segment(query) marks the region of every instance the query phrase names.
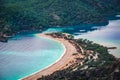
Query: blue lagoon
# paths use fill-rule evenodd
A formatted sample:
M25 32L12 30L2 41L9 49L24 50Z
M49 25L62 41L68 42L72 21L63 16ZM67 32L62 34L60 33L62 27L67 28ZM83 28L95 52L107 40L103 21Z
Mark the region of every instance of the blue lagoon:
M30 34L28 35L18 35L9 40L9 42L7 43L0 43L0 80L17 80L24 77L29 75L35 72L43 69L52 64L61 57L64 51L64 48L62 44L56 41L45 38L39 37L41 36L37 36L34 34Z

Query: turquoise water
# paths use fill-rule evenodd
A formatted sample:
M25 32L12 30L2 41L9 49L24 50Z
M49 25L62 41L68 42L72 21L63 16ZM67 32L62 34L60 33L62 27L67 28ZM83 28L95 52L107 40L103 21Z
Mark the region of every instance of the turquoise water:
M84 24L85 25L70 26L66 28L50 28L44 32L43 33L58 32L63 32L71 34L76 38L81 38L88 39L102 45L110 47L117 47L117 49L111 50L110 49L110 53L119 58L120 58L120 19L119 15L116 15L116 17L111 17L108 24L100 24L96 25L95 23L95 25L91 24L88 25Z
M62 54L64 50L63 45L58 42L45 38L40 37L35 34L31 34L27 35L18 35L10 39L8 43L0 43L0 80L17 80L20 78L24 77L33 73L39 70L41 70L58 60ZM81 25L59 28L50 28L42 33L59 32L64 32L72 34L76 38L85 38L91 40L95 42L103 45L113 47L111 46L115 46L118 48L114 50L112 50L109 52L115 56L120 58L120 19L116 19L118 20L111 20L110 19L109 24L102 24L96 25L91 24L87 25ZM117 17L119 17L118 15Z
M64 51L63 45L61 43L45 38L40 37L35 35L29 34L31 35L18 35L11 39L10 39L8 43L0 43L0 80L17 80L21 78L31 74L39 70L41 70L53 63L60 58L60 57Z

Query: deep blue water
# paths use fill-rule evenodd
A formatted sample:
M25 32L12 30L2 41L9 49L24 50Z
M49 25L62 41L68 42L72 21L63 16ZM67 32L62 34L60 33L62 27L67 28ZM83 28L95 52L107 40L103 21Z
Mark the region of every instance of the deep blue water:
M21 34L14 37L10 39L8 43L0 43L0 80L18 80L18 79L31 74L39 70L41 70L53 63L61 56L64 50L63 46L59 43L55 41L45 38L40 37L35 34L30 34L26 35L26 33L21 35ZM56 32L64 32L72 34L76 38L85 38L91 40L95 42L103 45L113 47L111 46L115 46L118 48L115 50L111 50L110 53L117 57L120 57L120 19L118 14L117 19L113 17L110 18L109 24L103 23L105 24L90 24L86 25L86 24L74 26L70 26L61 28L50 28L43 32L43 33Z
M116 47L118 48L114 50L110 50L110 53L119 58L120 58L120 15L116 15L118 16L114 16L107 18L109 19L109 23L107 25L106 23L100 24L85 24L74 26L70 26L61 28L57 27L59 28L50 28L47 30L42 33L58 32L63 32L71 34L76 38L82 38L90 40L102 45L110 47Z

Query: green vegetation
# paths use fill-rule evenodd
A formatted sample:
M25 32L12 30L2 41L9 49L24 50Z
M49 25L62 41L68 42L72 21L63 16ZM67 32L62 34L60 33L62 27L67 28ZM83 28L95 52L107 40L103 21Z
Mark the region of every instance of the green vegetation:
M79 58L77 62L77 58L76 60L77 64L78 64L80 65L76 65L76 63L74 63L66 69L57 71L50 75L46 76L42 76L42 78L37 79L40 80L119 80L120 78L119 76L120 72L120 71L115 72L115 70L120 70L120 59L117 60L115 57L108 53L108 49L105 47L101 45L94 43L93 42L86 39L69 39L68 35L63 33L52 33L47 35L51 35L52 37L63 38L67 40L73 44L77 49L81 49L77 46L81 46L84 51L84 54L80 52L79 52L75 54L79 54L84 55L84 58ZM79 62L83 62L83 64L79 64ZM74 66L76 67L73 67Z
M98 55L98 57L97 61L92 61L89 63L88 64L92 66L98 66L96 67L102 66L107 63L111 63L110 62L112 63L115 59L115 57L113 55L109 54L107 47L105 47L99 44L93 43L93 42L86 39L77 39L77 43L83 47L85 51L90 50L90 51L94 51L94 55L97 51ZM101 66L101 64L102 64L102 65Z
M92 51L95 51L102 54L108 54L108 50L107 47L105 47L101 45L92 42L93 42L86 39L78 39L77 42L81 45L84 45L82 47L84 47L85 49L87 49L87 50L92 50ZM84 46L85 45L85 46Z
M57 26L74 25L82 23L96 23L107 22L107 19L104 17L107 15L113 15L120 14L120 8L119 3L120 5L120 0L0 0L0 22L2 21L4 23L0 23L0 33L4 33L4 27L8 25L10 31L6 32L8 33L10 32L15 33L19 31L26 30L39 30L53 26Z
M48 76L42 76L44 77L37 79L40 80L119 80L120 78L119 74L120 76L120 71L114 71L116 70L120 70L120 60L117 60L113 62L113 63L106 66L99 67L95 69L86 70L82 70L72 71L72 72L67 69L59 71L57 71L54 73Z

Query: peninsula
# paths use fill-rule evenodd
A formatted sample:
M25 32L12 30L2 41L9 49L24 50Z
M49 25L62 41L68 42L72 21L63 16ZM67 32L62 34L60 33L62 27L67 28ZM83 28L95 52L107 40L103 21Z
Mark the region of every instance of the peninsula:
M45 34L40 34L38 35L44 37L48 38L53 39L57 41L58 41L65 46L65 50L62 57L60 57L62 58L47 68L42 70L42 71L36 73L27 77L22 79L23 80L35 80L43 76L51 74L56 71L59 70L61 70L66 68L71 64L68 64L72 61L74 61L74 58L73 53L76 53L77 51L75 47L68 41L61 37L62 38L56 37L56 38L53 36ZM82 55L80 55L78 56L82 58Z
M116 19L120 19L119 14L120 16L120 0L0 0L0 42L8 42L8 39L16 35L17 34L30 32L41 33L51 28L71 28L73 29L64 30L60 32L71 32L79 35L78 31L79 32L86 32L95 30L95 28L93 28L93 25L98 26L105 25L109 24L109 20L116 18ZM64 45L65 50L62 57L57 61L48 67L42 70L35 73L22 78L22 80L120 80L120 59L115 58L113 55L109 54L108 48L109 49L118 49L120 48L115 46L113 47L106 47L102 45L98 44L95 43L86 39L74 39L74 36L71 35L66 33L49 33L47 34L38 34L38 37L39 36L55 40L59 42ZM8 54L5 50L7 46L5 46L3 50L4 53L4 51ZM70 31L75 29L75 32ZM3 58L5 54L2 54ZM6 64L4 66L8 68ZM2 60L0 60L4 62L6 61ZM32 46L27 45L30 47ZM27 48L23 49L26 50ZM7 78L6 74L5 77ZM120 22L116 23L117 24ZM119 33L114 33L117 34ZM12 43L15 44L17 43ZM20 45L23 46L25 45ZM7 69L2 69L5 70ZM15 73L16 75L16 70ZM0 72L3 73L5 72Z
M62 43L65 47L66 48L65 51L64 55L56 62L50 66L43 70L31 75L24 78L22 80L53 80L57 79L60 80L65 80L65 76L67 78L72 78L70 76L68 77L67 74L70 74L74 76L72 77L78 77L72 74L81 71L82 73L80 74L79 75L81 79L84 79L89 78L85 75L91 76L87 74L86 73L87 70L90 74L91 72L91 70L96 70L98 68L102 68L103 66L106 67L114 64L116 63L114 62L119 63L119 60L118 60L113 56L109 54L107 50L108 48L98 44L94 43L91 41L84 39L74 39L73 36L65 33L51 33L47 34L39 34L39 36L40 36L56 40ZM118 70L117 74L119 74L119 68L120 65L119 65L114 69ZM82 74L83 73L85 74L83 78ZM118 75L117 77L114 78L118 78ZM100 80L102 78L101 76ZM107 77L109 76L104 76ZM93 78L96 79L98 78ZM66 75L64 75L65 73ZM63 75L64 77L62 77ZM71 80L73 79L69 79ZM63 74L60 74L61 73Z

